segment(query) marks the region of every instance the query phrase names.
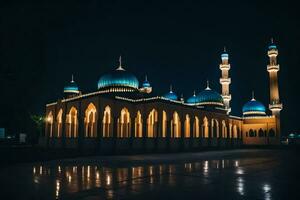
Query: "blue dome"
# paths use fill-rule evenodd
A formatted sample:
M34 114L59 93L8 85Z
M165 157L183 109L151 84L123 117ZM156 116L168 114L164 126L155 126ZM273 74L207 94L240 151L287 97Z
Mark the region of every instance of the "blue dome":
M71 81L71 82L67 84L64 88L64 93L73 93L77 94L79 93L79 89L77 85L73 80L73 77Z
M147 88L147 87L151 87L151 86L148 80L147 79L143 81L145 82L142 83L142 87Z
M139 85L138 79L132 74L128 72L121 67L118 68L112 72L101 76L98 82L98 89L100 89L110 87L129 87L133 88L138 89Z
M274 44L270 44L272 45L269 45L268 49L269 47L269 50L273 49L277 49L277 46Z
M178 96L172 91L170 91L170 92L164 95L163 97L171 100L178 100Z
M225 53L225 52L221 54L221 58L224 59L228 59L229 57L228 53Z
M223 100L222 96L218 93L212 90L208 87L206 89L201 92L197 95L198 100L198 104L201 105L207 105L211 104L214 105L218 105L223 106Z
M243 115L265 115L266 113L266 109L264 105L260 102L256 100L253 97L253 99L249 101L245 104L244 105L242 109L243 113Z
M199 103L199 101L196 95L194 93L194 95L189 98L188 98L186 102L189 104L195 104Z

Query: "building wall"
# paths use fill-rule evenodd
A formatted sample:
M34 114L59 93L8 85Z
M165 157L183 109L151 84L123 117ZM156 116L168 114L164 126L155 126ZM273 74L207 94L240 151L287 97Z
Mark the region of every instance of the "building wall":
M46 106L46 117L47 121L46 125L44 142L48 147L57 148L100 149L104 152L133 150L137 151L170 151L187 150L211 147L230 147L239 146L242 137L241 133L242 125L241 119L230 118L225 111L218 110L211 112L201 109L164 100L158 100L139 102L132 102L99 95L62 102L62 101ZM106 108L110 108L111 113L109 126L105 126L103 122ZM94 119L93 123L89 124L87 122L88 108L93 108L93 116L88 119ZM137 119L140 114L141 118L140 129L141 134L137 134ZM106 134L105 128L109 127L110 132ZM122 120L125 122L127 117L129 123L120 123Z

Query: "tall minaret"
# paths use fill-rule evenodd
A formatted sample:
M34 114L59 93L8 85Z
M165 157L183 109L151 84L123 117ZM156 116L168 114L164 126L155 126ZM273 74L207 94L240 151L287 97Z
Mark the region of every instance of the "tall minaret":
M227 52L226 53L226 49L224 46L224 51L221 55L221 58L222 62L220 65L220 69L222 72L222 76L220 79L220 83L222 86L222 96L224 101L225 109L227 110L227 114L229 114L231 111L230 103L231 99L231 95L229 90L229 86L231 82L231 78L229 78L229 74L230 66L228 59L229 61L229 56Z
M273 117L274 115L277 119L277 126L276 128L278 133L280 133L280 112L283 108L281 103L280 101L278 83L278 76L277 74L279 70L279 65L277 62L278 51L276 46L273 41L273 39L271 39L271 43L268 48L269 64L268 66L267 64L267 71L269 72L270 84L270 100L269 109L271 110Z

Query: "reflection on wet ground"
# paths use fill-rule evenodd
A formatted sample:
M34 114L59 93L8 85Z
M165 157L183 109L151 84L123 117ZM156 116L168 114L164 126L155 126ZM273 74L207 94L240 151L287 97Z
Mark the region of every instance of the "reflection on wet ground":
M66 162L60 161L35 164L18 165L1 171L1 193L10 199L129 199L184 199L193 199L197 198L206 199L264 199L268 200L275 199L296 199L297 174L298 162L293 162L288 158L289 152L284 153L275 151L270 153L270 151L264 156L265 151L254 151L253 154L260 153L259 157L251 156L248 158L243 155L221 159L214 159L213 155L207 159L184 162L176 162L176 155L169 155L174 157L174 162L148 163L134 163L118 165L107 165L103 166L99 160L86 163L78 159ZM295 188L295 192L290 190Z

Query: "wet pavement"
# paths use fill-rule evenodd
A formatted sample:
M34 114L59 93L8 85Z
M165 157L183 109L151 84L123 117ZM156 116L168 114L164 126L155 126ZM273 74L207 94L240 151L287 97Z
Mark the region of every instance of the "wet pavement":
M59 199L74 200L81 199L85 200L112 199L225 199L300 199L299 191L300 163L298 154L292 151L282 150L253 150L238 150L192 153L149 155L101 157L92 157L26 164L20 164L0 169L0 199Z

